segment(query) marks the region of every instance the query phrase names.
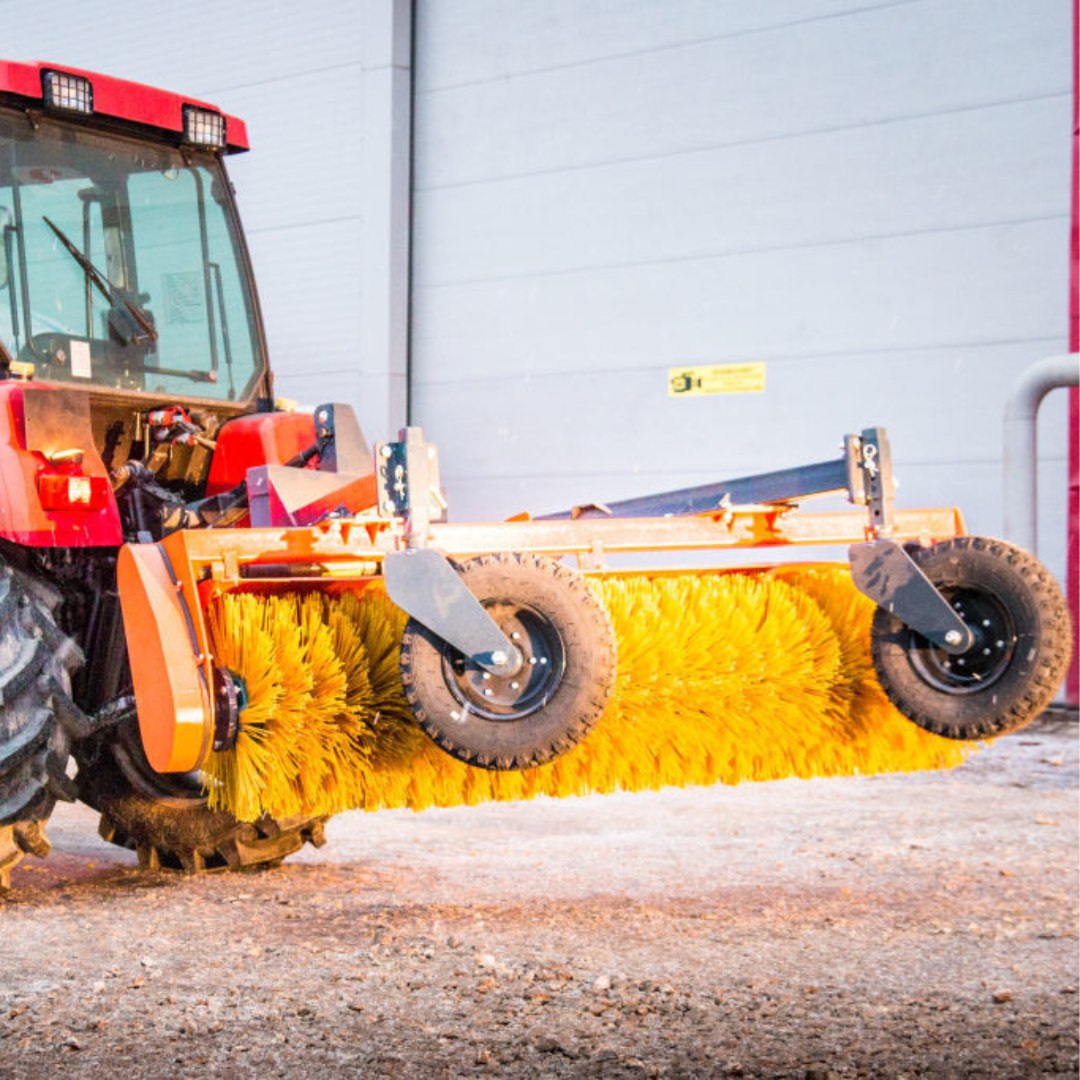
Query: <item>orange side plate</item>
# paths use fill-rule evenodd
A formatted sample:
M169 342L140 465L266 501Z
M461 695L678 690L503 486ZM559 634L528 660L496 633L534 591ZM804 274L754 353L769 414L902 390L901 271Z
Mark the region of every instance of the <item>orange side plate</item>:
M118 561L118 580L126 638L138 710L141 739L149 763L157 772L181 772L196 769L208 753L213 729L213 715L200 656L185 612L183 594L173 580L162 548L155 544L123 546Z

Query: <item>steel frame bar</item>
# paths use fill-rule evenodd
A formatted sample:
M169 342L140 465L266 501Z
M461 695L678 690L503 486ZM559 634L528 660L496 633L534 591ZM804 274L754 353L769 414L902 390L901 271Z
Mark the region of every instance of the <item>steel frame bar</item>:
M600 569L607 554L642 552L674 552L783 547L793 545L842 545L865 542L871 532L866 514L860 510L811 513L776 505L733 508L718 514L673 518L520 520L492 523L431 523L429 545L449 556L464 557L489 552L524 552L559 557L569 555L584 557L593 569ZM163 540L179 576L187 576L192 587L210 581L227 589L258 581L270 586L306 579L377 578L386 553L405 548L406 538L402 520L356 519L335 519L310 527L184 530ZM954 508L897 511L895 540L926 543L965 534L961 513Z

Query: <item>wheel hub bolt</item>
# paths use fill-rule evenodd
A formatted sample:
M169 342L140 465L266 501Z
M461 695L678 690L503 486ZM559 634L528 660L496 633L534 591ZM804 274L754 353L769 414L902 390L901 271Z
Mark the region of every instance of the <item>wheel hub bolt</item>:
M497 666L503 666L507 664L509 660L508 654L503 650L496 650L492 652L491 657L492 663Z
M516 681L512 681L510 684L510 688L515 691L520 688L520 684Z
M944 640L947 644L955 646L960 644L963 639L962 633L955 629L953 629L946 632Z

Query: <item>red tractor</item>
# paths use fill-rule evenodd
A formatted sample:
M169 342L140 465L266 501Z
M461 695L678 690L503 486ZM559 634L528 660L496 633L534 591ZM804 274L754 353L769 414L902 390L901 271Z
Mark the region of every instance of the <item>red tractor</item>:
M155 539L197 516L191 507L212 496L236 489L250 464L291 460L316 442L313 416L275 412L258 301L223 156L247 148L245 124L201 102L104 76L39 63L0 63L0 476L0 885L23 852L46 853L42 827L56 799L81 798L101 810L103 836L138 848L147 864L244 866L276 861L320 834L317 819L245 824L208 811L195 777L157 774L148 764L139 741L116 575L117 554L126 540ZM231 428L214 455L215 435L245 413L250 419Z

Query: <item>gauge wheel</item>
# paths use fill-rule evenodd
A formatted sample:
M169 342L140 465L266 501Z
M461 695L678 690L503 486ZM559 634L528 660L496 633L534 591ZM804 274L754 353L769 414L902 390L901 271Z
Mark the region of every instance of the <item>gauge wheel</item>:
M254 823L240 822L226 812L209 809L199 773L159 774L152 769L143 752L136 720L132 719L74 748L79 765L79 798L100 812L99 834L108 842L136 851L140 866L148 870L178 870L189 873L217 870L243 870L274 867L309 842L322 847L324 817L299 817L275 820L265 816Z
M874 614L871 639L873 660L881 685L897 708L920 727L939 735L959 739L987 738L1020 728L1041 713L1052 700L1067 671L1073 642L1066 601L1051 574L1031 554L1001 541L977 537L963 537L910 551L914 560L973 633L974 645L956 656L934 645L881 607Z
M57 628L53 615L61 596L48 585L29 575L12 569L0 560L0 727L0 893L10 887L10 873L27 853L43 858L51 849L43 828L57 800L74 801L76 784L67 774L71 742L83 718L69 697L70 675L83 661L77 645Z
M598 721L610 697L616 674L616 640L607 612L581 575L550 559L529 554L488 554L454 566L464 582L511 641L521 660L514 674L502 678L484 670L414 619L409 620L402 640L401 671L406 697L422 729L447 753L464 762L489 769L512 770L545 764L576 746Z

